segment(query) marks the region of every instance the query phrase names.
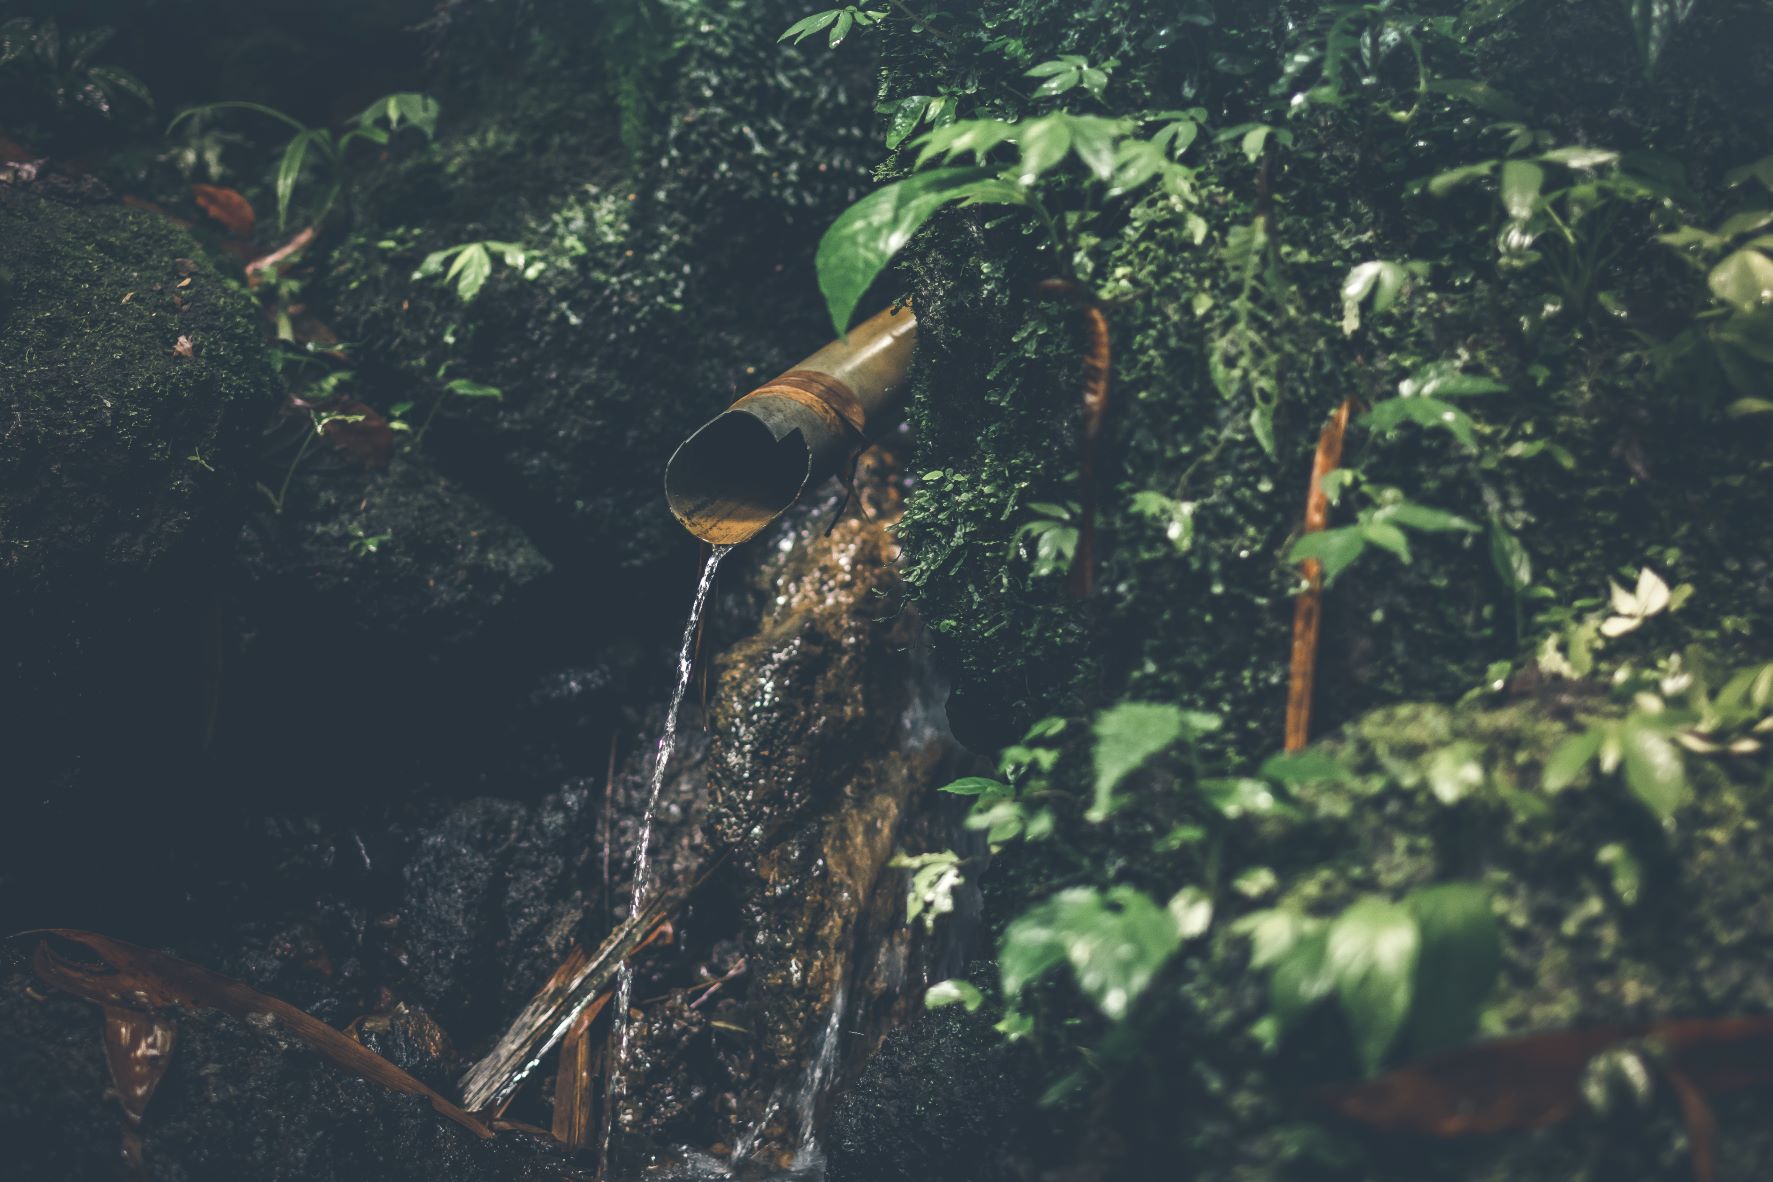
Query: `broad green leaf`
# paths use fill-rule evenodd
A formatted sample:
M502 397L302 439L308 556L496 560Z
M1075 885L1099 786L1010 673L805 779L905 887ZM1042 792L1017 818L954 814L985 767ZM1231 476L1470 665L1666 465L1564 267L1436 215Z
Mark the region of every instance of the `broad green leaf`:
M1538 208L1545 177L1544 168L1523 160L1510 159L1502 163L1499 191L1502 203L1510 218L1518 222L1526 222Z
M836 49L846 39L856 22L855 13L847 6L840 14L832 29L828 41L829 48Z
M1726 175L1725 180L1730 187L1737 187L1752 179L1758 180L1764 188L1773 193L1773 155L1768 155L1750 164L1731 169Z
M1152 757L1182 738L1186 732L1184 713L1179 707L1159 703L1125 702L1103 711L1097 716L1094 727L1095 800L1085 817L1091 821L1101 821L1113 812L1116 805L1113 792L1123 778Z
M1016 178L1022 185L1031 185L1050 169L1063 160L1071 148L1072 136L1068 121L1062 116L1054 115L1031 120L1024 124L1017 137L1020 155Z
M1264 815L1291 812L1291 807L1279 797L1267 781L1251 777L1206 778L1198 783L1198 790L1204 800L1223 816L1234 819L1246 815Z
M1111 1021L1123 1019L1158 971L1180 945L1182 939L1176 919L1139 890L1122 885L1101 893L1086 887L1070 888L1022 914L1007 927L998 952L1005 997L1013 1001L1030 984L1063 960L1070 963L1080 988Z
M1325 969L1334 981L1337 996L1363 1067L1370 1074L1376 1071L1398 1035L1411 1008L1415 977L1422 941L1416 919L1407 908L1373 895L1355 902L1332 923L1327 934Z
M459 298L464 304L473 300L490 275L492 267L491 256L483 243L474 243L466 246L459 252L445 276L445 282L454 280Z
M1320 562L1325 583L1329 584L1361 554L1368 541L1359 527L1342 527L1305 534L1296 541L1289 552L1288 561L1296 563L1314 559Z
M1065 116L1071 135L1071 147L1078 157L1098 180L1107 181L1116 174L1116 145L1118 138L1124 135L1129 127L1126 121L1095 116Z
M1679 747L1649 724L1628 721L1621 737L1623 752L1623 769L1628 787L1662 820L1671 817L1681 803L1686 791L1686 775Z
M981 162L987 151L1016 136L1018 124L996 119L973 119L953 123L947 126L935 128L917 141L920 149L915 165L920 168L931 159L938 157L947 162L963 154L971 153L976 163Z
M817 249L815 268L835 329L845 335L859 301L884 268L937 209L968 195L969 188L991 176L986 169L959 167L917 173L872 192L845 210L824 234Z
M1245 156L1251 163L1255 163L1261 156L1272 129L1266 126L1255 126L1244 133L1241 142L1241 148Z
M975 1012L979 1009L983 999L980 990L969 982L962 979L949 979L933 984L925 993L925 1008L933 1009L957 1003L962 1004L967 1013Z
M1501 965L1501 938L1486 888L1473 883L1449 883L1416 890L1405 900L1420 933L1420 949L1410 1017L1410 1048L1412 1055L1426 1055L1466 1042L1476 1027L1479 1009L1493 987Z
M1250 968L1259 970L1275 965L1308 933L1323 926L1321 922L1289 908L1275 908L1251 913L1239 919L1232 927L1233 933L1249 936L1252 945Z
M900 101L893 109L885 142L887 149L895 149L909 137L922 120L932 100L928 95L912 95Z
M1284 955L1277 960L1269 978L1269 1006L1283 1034L1294 1028L1310 1009L1335 991L1336 979L1328 964L1328 927L1320 920L1311 920L1299 930L1296 938Z
M467 397L502 398L503 392L501 388L459 377L448 382L445 387L448 392Z
M1756 248L1744 247L1726 256L1710 273L1708 282L1713 295L1744 313L1752 313L1773 301L1773 260Z

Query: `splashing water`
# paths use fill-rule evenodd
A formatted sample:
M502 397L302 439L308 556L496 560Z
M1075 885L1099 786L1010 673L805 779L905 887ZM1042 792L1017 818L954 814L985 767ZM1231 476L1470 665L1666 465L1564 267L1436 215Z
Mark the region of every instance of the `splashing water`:
M733 547L714 546L706 559L682 638L677 659L677 676L652 769L632 881L627 919L636 922L644 909L649 883L652 832L664 780L675 747L678 715L692 675L696 634L720 562ZM615 1113L620 1097L631 1032L628 1014L633 988L633 967L625 961L618 972L612 1017L615 1052L601 1135L599 1177L606 1174Z

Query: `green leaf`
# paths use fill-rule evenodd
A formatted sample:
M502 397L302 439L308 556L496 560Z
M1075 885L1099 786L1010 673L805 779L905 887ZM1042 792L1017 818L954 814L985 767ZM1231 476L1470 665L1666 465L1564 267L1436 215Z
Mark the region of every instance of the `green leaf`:
M1231 819L1247 815L1268 815L1294 811L1276 793L1266 780L1248 777L1229 777L1202 779L1197 786L1203 799L1220 814Z
M1502 162L1499 192L1503 206L1512 220L1523 223L1531 218L1538 207L1545 178L1545 170L1538 165L1523 160L1512 159Z
M1126 702L1107 709L1097 716L1094 728L1095 799L1085 818L1093 822L1104 820L1116 808L1113 792L1123 778L1149 759L1183 737L1186 730L1184 712L1176 706L1154 703Z
M1469 1038L1476 1026L1480 1007L1494 985L1501 966L1501 938L1487 889L1473 883L1448 883L1415 891L1405 900L1420 934L1420 951L1415 978L1409 1037L1412 1055L1426 1055L1461 1044Z
M280 231L286 226L288 210L295 186L300 176L303 164L309 149L317 137L327 135L323 129L303 130L290 140L279 163L275 183Z
M1457 515L1405 500L1388 505L1377 511L1374 516L1376 520L1388 521L1407 528L1428 532L1475 532L1480 528L1473 523Z
M1531 585L1533 570L1530 556L1516 535L1501 524L1499 519L1492 517L1489 524L1489 539L1492 562L1507 589L1516 595Z
M1487 175L1496 169L1498 161L1490 160L1454 169L1437 175L1429 180L1426 190L1433 196L1442 196L1472 179Z
M1031 185L1067 155L1071 148L1072 134L1068 121L1062 116L1048 116L1032 120L1024 124L1017 137L1021 155L1016 178L1022 185Z
M778 44L793 37L795 45L836 21L842 10L833 9L810 15L794 23L778 37Z
M1649 724L1628 722L1622 733L1623 767L1627 785L1659 819L1668 819L1676 811L1685 795L1686 781L1683 759L1675 744Z
M828 39L828 47L834 49L840 46L855 25L855 13L847 6L839 15Z
M492 267L492 261L486 245L478 242L467 245L461 249L445 276L445 281L454 280L459 299L465 304L473 300L490 275Z
M983 1000L980 990L969 982L962 979L949 979L933 984L925 993L925 1008L934 1009L957 1003L961 1004L968 1013L978 1011Z
M836 219L820 240L814 264L835 330L844 335L859 302L884 268L929 218L945 205L967 196L977 184L991 176L987 169L959 167L920 172L874 191L853 204Z
M1363 1067L1369 1075L1375 1072L1399 1034L1410 1011L1422 940L1416 919L1407 908L1372 895L1353 904L1331 924L1327 936L1325 968L1335 982L1338 999Z
M1122 884L1102 893L1086 887L1070 888L1027 911L1009 924L999 947L999 965L1005 997L1013 1001L1031 983L1062 961L1070 962L1080 989L1110 1020L1120 1021L1182 941L1175 917L1138 890Z
M1394 432L1405 422L1446 431L1466 447L1475 449L1477 445L1473 420L1460 407L1433 397L1417 396L1391 398L1377 403L1362 418L1363 424L1371 431L1388 434Z
M1468 741L1459 741L1434 751L1424 765L1424 774L1431 792L1443 805L1453 805L1473 794L1483 786L1486 780L1481 747Z
M1571 169L1584 170L1591 170L1616 161L1619 157L1619 152L1589 147L1573 146L1553 150L1542 153L1537 157L1541 161L1562 165Z
M1360 555L1367 545L1367 538L1359 526L1322 530L1304 535L1296 541L1289 552L1288 561L1294 563L1315 559L1321 563L1323 578L1327 586Z
M1769 303L1773 303L1773 259L1751 247L1743 247L1726 256L1710 273L1708 282L1713 295L1746 314L1752 313Z
M895 149L909 137L922 120L932 99L925 95L912 95L900 101L893 109L885 142L887 149Z
M1241 148L1245 156L1253 165L1261 156L1272 129L1266 126L1255 126L1244 133L1241 142Z
M990 793L1007 793L1011 791L1010 786L1000 781L978 776L971 776L962 778L941 787L940 791L960 796L975 797Z
M1290 1031L1314 1006L1335 992L1336 980L1328 965L1328 927L1320 920L1307 920L1284 955L1277 960L1269 979L1269 1005L1282 1033Z
M474 397L502 398L503 393L501 388L462 378L450 380L445 387L447 392L463 396Z

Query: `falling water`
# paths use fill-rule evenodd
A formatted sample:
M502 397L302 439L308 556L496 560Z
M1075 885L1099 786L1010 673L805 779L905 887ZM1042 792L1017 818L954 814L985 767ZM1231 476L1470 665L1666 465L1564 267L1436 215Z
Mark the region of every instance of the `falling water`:
M653 764L633 874L628 914L629 922L637 921L645 906L650 869L652 832L663 783L675 746L678 715L693 672L696 633L718 566L731 546L714 546L706 559L678 652L676 680ZM615 1052L601 1135L599 1176L607 1174L608 1154L630 1040L629 1008L633 986L632 963L624 962L618 973L612 1016Z

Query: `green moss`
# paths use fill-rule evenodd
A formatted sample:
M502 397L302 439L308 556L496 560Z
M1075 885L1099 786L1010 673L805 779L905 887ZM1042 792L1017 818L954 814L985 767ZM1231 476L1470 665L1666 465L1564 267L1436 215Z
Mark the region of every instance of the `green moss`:
M58 200L23 187L0 187L0 271L6 287L0 322L0 411L11 426L0 433L0 470L7 474L0 500L0 568L24 581L75 571L146 569L220 528L219 518L204 514L235 494L247 460L241 445L268 406L273 379L250 304L239 286L204 261L196 242L162 218L109 203Z

